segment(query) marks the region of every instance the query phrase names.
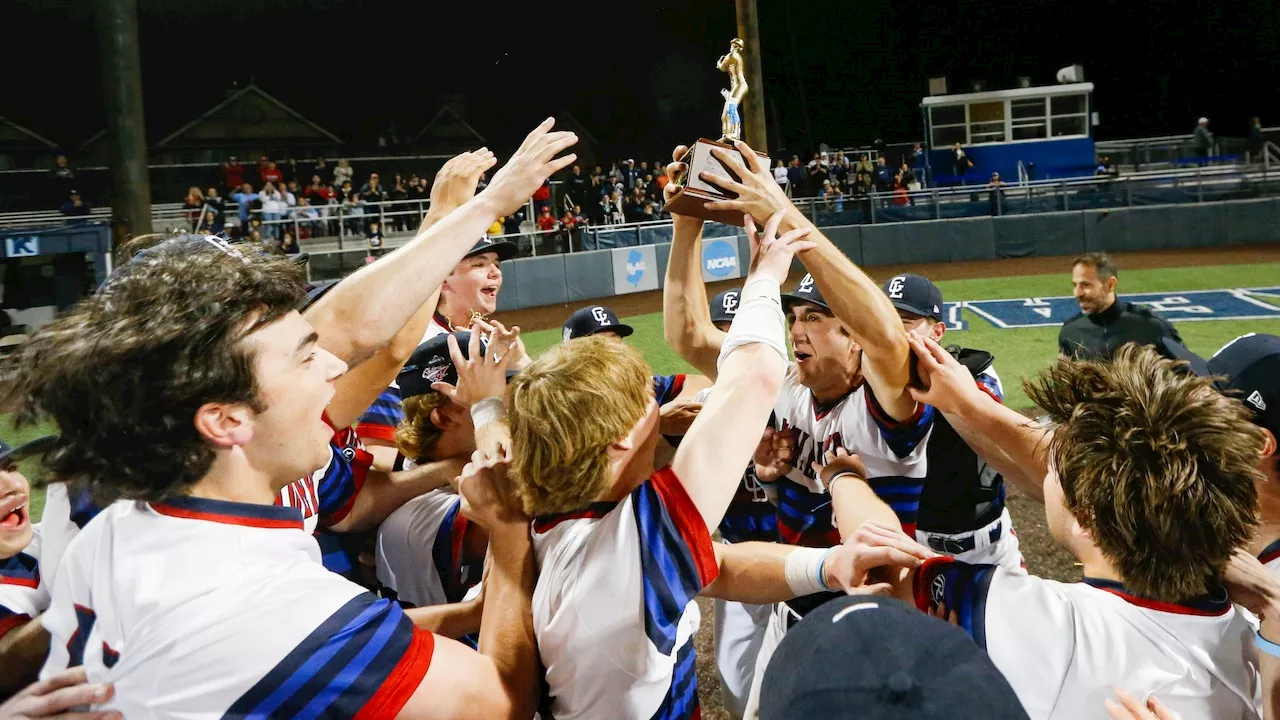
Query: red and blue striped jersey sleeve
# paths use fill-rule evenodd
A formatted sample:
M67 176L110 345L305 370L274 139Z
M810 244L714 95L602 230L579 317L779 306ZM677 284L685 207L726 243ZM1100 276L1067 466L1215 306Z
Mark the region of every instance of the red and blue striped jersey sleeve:
M310 634L228 709L225 717L379 718L395 717L411 697L429 669L434 648L434 635L416 628L397 603L364 592L346 603Z
M998 402L1003 403L1003 397L1004 397L1002 385L998 377L986 372L976 375L975 379L980 389L981 389Z
M655 397L656 401L659 406L664 405L678 397L683 389L686 378L685 374L674 374L676 375L658 376L653 376Z
M0 562L0 638L42 612L49 603L42 587L37 558L25 553L19 553Z
M913 591L915 603L920 610L932 614L940 604L945 605L947 611L956 613L959 626L967 632L980 647L986 648L986 633L985 620L988 592L998 566L969 564L944 556L929 559L919 568L913 582Z
M396 387L387 387L359 419L355 428L357 433L362 437L394 443L396 427L404 420L400 390Z
M674 650L678 623L688 604L694 601L703 588L715 580L719 571L711 538L704 520L674 472L668 467L658 472L631 493L634 514L639 531L645 628L647 636L661 653L669 654Z
M911 417L901 421L896 420L885 412L868 384L864 393L868 409L875 424L891 450L900 458L910 455L925 437L932 425L935 409L931 406L917 402L915 411Z
M331 442L331 462L314 478L319 502L320 525L333 526L346 517L353 506L357 495L363 487L369 469L372 463L372 455L360 444L358 434L351 427L337 432Z

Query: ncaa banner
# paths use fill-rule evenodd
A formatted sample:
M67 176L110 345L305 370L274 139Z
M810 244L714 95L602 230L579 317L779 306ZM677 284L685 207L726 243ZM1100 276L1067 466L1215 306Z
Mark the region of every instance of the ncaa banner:
M732 235L724 238L704 238L702 245L702 276L705 283L742 277L738 249L737 237Z
M612 249L612 256L614 287L614 294L618 295L658 289L658 269L654 245Z

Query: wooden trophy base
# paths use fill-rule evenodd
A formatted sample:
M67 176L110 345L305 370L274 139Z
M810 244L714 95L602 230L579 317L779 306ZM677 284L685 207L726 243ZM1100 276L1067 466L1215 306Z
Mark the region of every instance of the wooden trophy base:
M737 155L739 151L731 145L701 137L680 160L687 165L685 176L673 179L683 188L671 197L666 206L667 212L709 220L740 227L744 225L743 212L733 210L709 210L704 207L705 203L738 198L737 194L726 191L702 179L699 175L705 171L738 181L742 180L712 155L711 150L717 146ZM756 152L764 166L768 168L769 160L767 154Z

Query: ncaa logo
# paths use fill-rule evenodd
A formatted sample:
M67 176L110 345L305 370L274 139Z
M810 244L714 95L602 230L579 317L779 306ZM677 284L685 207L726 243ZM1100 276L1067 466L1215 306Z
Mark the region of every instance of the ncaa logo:
M722 307L726 315L734 316L740 300L740 295L738 291L733 291L725 294L722 300Z
M643 279L646 269L646 265L642 253L637 249L633 249L628 253L626 264L626 281L635 287Z
M729 277L738 266L735 248L725 241L717 240L706 244L703 251L704 267L705 271L714 277Z
M602 326L606 326L612 324L604 308L600 306L597 306L591 309L591 313L596 322Z
M814 287L814 280L811 274L806 274L802 279L796 291L797 294L803 294L812 292Z
M888 296L892 299L902 299L905 286L905 276L898 276L893 278L892 278L887 287L888 291Z

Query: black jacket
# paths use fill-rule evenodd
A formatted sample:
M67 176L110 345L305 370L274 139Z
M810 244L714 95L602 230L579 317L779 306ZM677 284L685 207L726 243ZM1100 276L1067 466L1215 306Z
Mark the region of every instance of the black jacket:
M1062 354L1084 359L1110 359L1120 347L1129 342L1160 347L1161 338L1167 337L1181 343L1181 337L1170 323L1148 308L1118 299L1110 308L1094 315L1078 314L1065 322L1059 334L1059 349Z

